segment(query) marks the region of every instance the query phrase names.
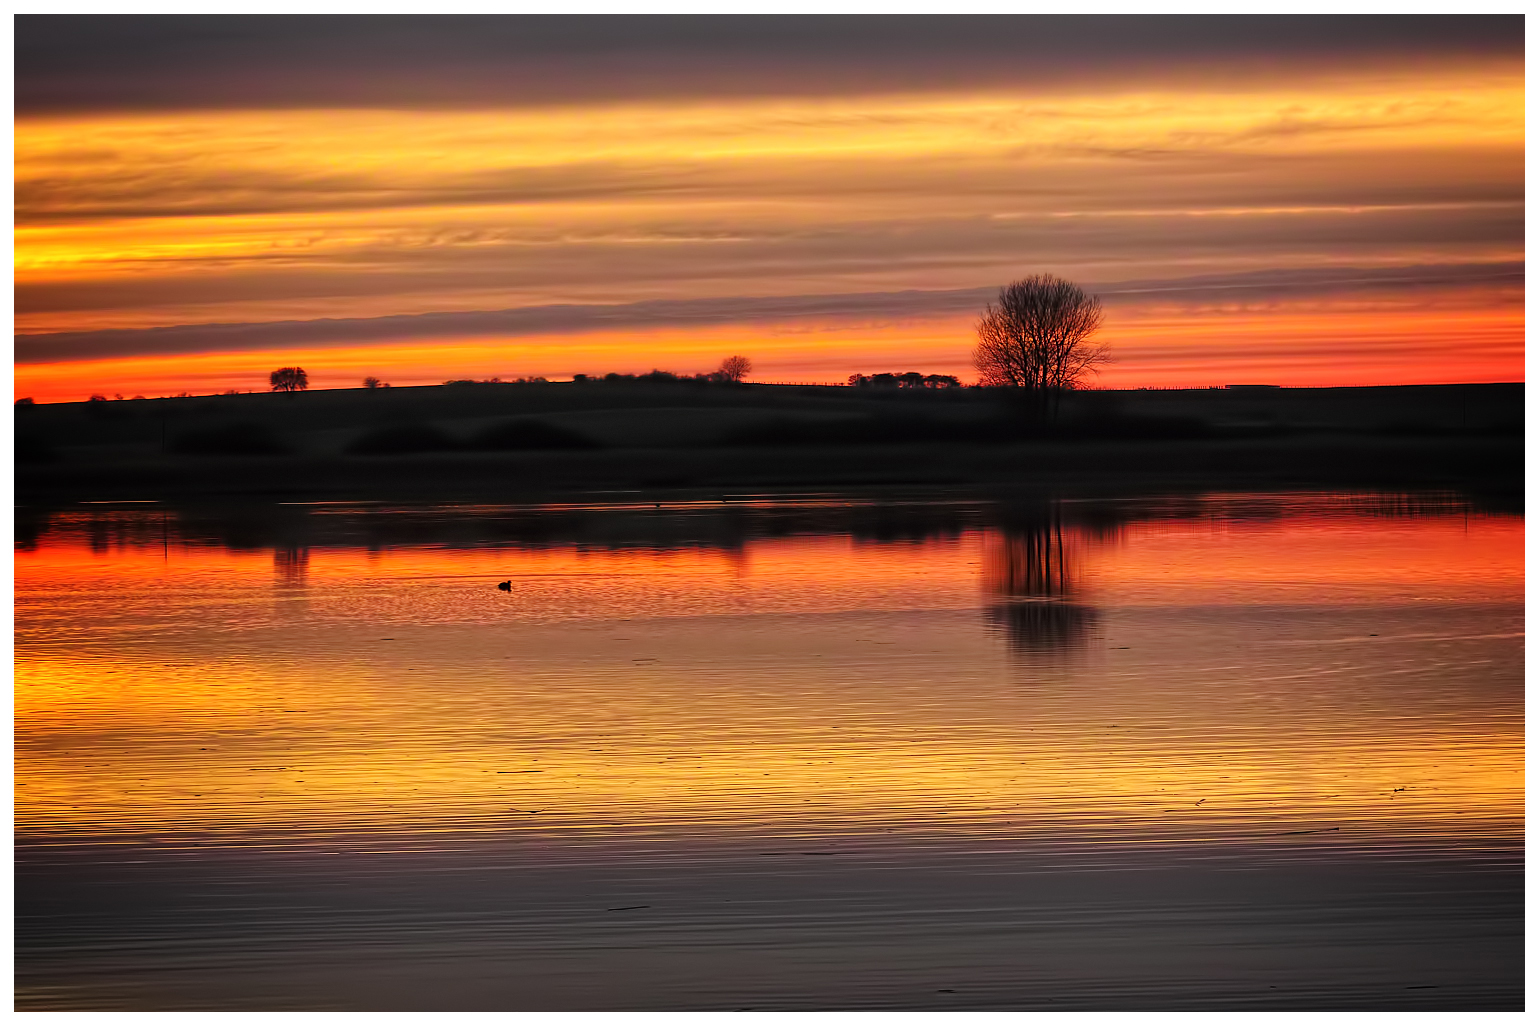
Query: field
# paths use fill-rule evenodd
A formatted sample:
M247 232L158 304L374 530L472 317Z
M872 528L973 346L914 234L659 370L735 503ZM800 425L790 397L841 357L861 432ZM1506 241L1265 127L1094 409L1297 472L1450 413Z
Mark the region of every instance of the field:
M1069 395L1052 416L1022 405L1004 394L980 389L895 389L625 381L498 383L101 401L16 407L18 502L156 499L336 499L544 501L602 492L708 496L759 489L919 488L1050 489L1329 487L1457 489L1520 502L1522 486L1523 385L1505 384L1309 389L1247 387L1195 390L1088 391Z

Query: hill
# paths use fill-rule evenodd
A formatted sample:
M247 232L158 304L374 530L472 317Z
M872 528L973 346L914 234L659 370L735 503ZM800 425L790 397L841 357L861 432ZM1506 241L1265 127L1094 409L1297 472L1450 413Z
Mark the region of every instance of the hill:
M1281 487L1446 488L1522 492L1523 385L1510 384L1294 389L1255 386L1194 390L1089 391L1068 395L1054 419L1035 416L1005 393L975 389L894 389L623 380L537 383L469 383L410 388L329 390L18 406L15 411L18 502L167 498L412 499L539 500L592 492L935 487Z

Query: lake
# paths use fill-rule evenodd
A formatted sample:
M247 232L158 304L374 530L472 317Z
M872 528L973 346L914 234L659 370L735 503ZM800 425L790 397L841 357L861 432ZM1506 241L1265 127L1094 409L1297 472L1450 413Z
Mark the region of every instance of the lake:
M756 495L513 507L311 503L220 509L129 503L18 511L15 559L16 1005L18 1009L606 1010L611 1009L1521 1009L1523 1005L1523 517L1443 494L1283 493L996 501Z

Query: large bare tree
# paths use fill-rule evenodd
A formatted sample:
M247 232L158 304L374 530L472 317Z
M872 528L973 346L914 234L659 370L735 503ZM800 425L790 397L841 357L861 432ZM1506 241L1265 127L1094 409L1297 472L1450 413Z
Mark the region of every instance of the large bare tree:
M1033 391L1041 400L1051 400L1064 391L1083 386L1086 376L1107 360L1107 348L1088 341L1103 323L1100 301L1072 283L1048 274L1030 276L1003 287L996 304L989 304L977 327L978 343L973 355L983 386L1013 386Z

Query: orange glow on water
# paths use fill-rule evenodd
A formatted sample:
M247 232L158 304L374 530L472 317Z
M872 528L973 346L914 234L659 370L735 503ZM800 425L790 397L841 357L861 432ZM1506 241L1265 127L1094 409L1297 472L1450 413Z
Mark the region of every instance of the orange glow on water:
M979 619L998 535L981 530L931 542L857 542L835 535L752 540L738 550L400 546L247 551L140 540L100 545L66 531L16 553L17 832L30 837L136 834L276 838L387 830L591 832L940 830L983 834L1053 832L1089 837L1249 838L1330 825L1368 839L1522 829L1521 651L1522 521L1508 517L1386 519L1338 511L1326 516L1135 522L1109 537L1073 534L1075 600L1103 608L1103 635L1082 655L1016 676ZM1184 607L1292 609L1241 615L1238 627ZM1469 619L1475 608L1509 610L1490 622Z
M1204 738L1201 723L1138 725L1136 710L1119 708L1129 727L1101 732L1084 723L1037 721L1025 737L1002 722L875 732L870 715L801 713L767 697L741 696L715 720L701 716L689 686L665 673L634 669L602 689L618 715L603 718L546 695L518 701L520 726L512 731L482 717L511 710L485 691L445 697L442 683L403 681L400 666L289 672L225 661L166 670L129 661L106 668L80 660L31 662L17 684L31 699L18 713L25 739L45 730L77 743L31 754L18 778L18 831L34 837L129 833L341 833L410 826L417 831L694 832L799 828L848 834L893 825L964 832L1070 830L1091 835L1245 837L1329 822L1369 835L1520 830L1522 806L1521 738L1421 731L1385 738L1343 727L1317 731L1284 721L1228 724L1221 739ZM153 749L126 740L125 735L162 739ZM199 747L211 727L228 740ZM1271 744L1280 729L1290 738L1285 752Z
M333 589L338 597L363 597L368 580L433 581L452 587L476 588L489 577L511 578L520 584L506 599L515 609L538 608L543 617L694 615L720 606L732 590L771 603L794 597L796 605L767 607L790 611L900 608L901 597L919 598L918 608L971 608L982 587L978 570L997 536L971 529L952 539L886 544L823 536L751 541L739 550L692 546L650 549L563 545L535 548L509 544L491 547L304 548L300 586ZM1387 519L1340 511L1313 519L1135 521L1107 540L1092 540L1070 527L1081 566L1095 592L1122 603L1171 592L1197 603L1212 601L1384 602L1431 596L1456 601L1514 601L1524 592L1524 524L1516 518L1448 515L1431 520ZM144 538L93 548L80 534L64 533L49 543L14 553L17 592L86 601L106 588L148 597L157 586L239 587L266 591L284 571L283 552L234 550L174 541L163 553L155 520Z

